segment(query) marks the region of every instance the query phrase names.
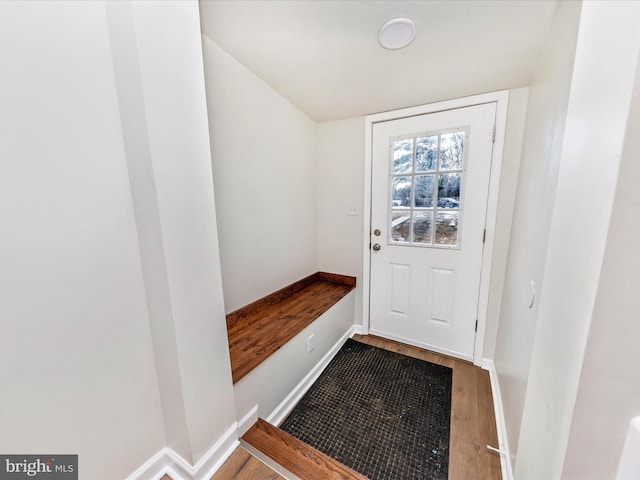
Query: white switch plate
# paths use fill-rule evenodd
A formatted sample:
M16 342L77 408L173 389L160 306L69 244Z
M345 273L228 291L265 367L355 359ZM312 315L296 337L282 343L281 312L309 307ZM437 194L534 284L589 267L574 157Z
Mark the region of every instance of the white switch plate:
M358 216L359 214L358 204L356 203L351 202L347 203L347 215L350 216Z

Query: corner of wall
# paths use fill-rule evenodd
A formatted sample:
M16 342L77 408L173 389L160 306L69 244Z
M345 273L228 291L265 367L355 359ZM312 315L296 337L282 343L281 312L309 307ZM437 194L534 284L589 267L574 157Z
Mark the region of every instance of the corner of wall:
M194 465L189 462L169 447L165 447L129 476L126 480L161 480L166 474L173 480L209 480L217 471L239 445L237 423L230 427L209 451Z
M205 81L214 185L215 189L225 309L228 313L318 270L316 170L317 166L317 135L315 122L207 37L203 35Z
M544 264L544 278L539 297L539 317L536 328L520 436L519 456L515 471L516 476L554 478L563 477L571 429L575 417L580 381L585 375L584 363L587 341L591 327L602 268L628 118L640 41L640 4L633 2L584 2L581 9L574 68L571 79L565 129L561 140L560 163L547 252ZM583 474L591 476L592 470L586 469Z

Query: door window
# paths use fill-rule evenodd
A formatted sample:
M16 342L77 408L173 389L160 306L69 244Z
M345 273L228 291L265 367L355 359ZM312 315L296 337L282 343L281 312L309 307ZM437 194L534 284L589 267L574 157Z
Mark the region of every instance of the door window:
M458 128L442 132L399 137L391 137L390 142L390 159L389 230L390 234L389 243L412 246L429 247L460 248L459 230L461 219L466 150L465 143L468 137L467 128Z

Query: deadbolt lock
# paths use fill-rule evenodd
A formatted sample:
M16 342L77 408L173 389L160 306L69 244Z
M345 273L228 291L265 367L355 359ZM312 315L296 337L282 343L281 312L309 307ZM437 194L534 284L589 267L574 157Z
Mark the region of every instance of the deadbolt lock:
M380 236L381 232L379 229L375 229L373 232L374 235L376 236Z

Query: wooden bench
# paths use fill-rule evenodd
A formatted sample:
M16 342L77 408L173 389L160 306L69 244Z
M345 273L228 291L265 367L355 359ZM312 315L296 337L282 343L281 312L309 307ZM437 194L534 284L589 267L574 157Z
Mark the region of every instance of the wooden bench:
M233 383L237 382L339 301L356 287L356 277L317 272L239 309L226 316Z

